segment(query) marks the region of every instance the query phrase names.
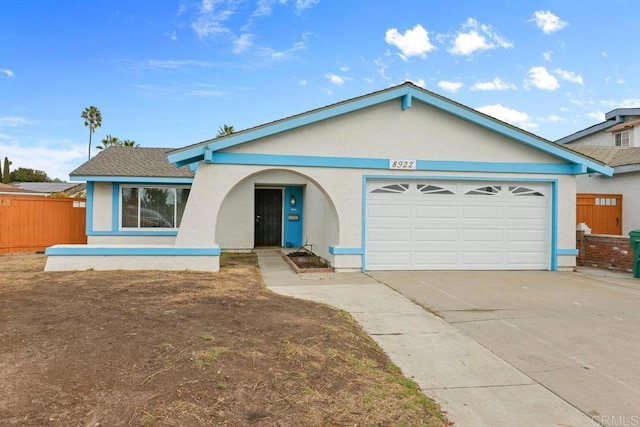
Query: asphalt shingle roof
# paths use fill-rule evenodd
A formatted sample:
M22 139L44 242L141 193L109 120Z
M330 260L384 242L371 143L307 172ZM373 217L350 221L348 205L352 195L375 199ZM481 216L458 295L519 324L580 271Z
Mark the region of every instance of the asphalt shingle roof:
M136 177L170 177L187 178L195 176L188 166L178 168L167 161L167 153L175 149L168 148L130 147L110 146L71 172L69 176L113 176Z
M3 193L14 193L18 194L23 193L31 193L29 194L36 193L36 192L19 188L8 184L0 183L0 192Z
M621 147L603 146L571 145L570 148L575 151L604 163L609 166L614 167L620 166L640 164L640 147L631 147L625 148Z

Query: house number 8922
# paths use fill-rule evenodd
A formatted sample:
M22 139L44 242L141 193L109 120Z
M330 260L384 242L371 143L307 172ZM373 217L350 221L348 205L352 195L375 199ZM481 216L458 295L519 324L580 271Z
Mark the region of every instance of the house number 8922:
M389 169L415 170L416 168L416 160L406 160L390 159L389 162Z

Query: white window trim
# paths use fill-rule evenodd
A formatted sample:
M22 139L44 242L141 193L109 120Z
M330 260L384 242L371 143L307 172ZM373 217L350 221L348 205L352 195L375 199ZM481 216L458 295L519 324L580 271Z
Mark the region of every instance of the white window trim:
M619 132L614 133L614 146L619 147L630 147L631 145L631 130L627 129ZM620 144L618 144L618 136L620 140Z

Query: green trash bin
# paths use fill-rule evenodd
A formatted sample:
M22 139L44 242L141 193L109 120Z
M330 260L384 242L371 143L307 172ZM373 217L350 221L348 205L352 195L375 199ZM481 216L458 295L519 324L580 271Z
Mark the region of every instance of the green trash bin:
M640 230L633 230L629 233L630 241L630 245L633 251L633 272L634 278L640 278Z

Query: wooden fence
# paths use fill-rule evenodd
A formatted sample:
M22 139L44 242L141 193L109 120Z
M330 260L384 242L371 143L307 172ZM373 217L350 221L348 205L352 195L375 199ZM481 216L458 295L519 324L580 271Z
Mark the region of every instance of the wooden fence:
M86 244L85 225L86 218L85 199L59 198L24 196L8 196L0 195L0 253L43 251L46 247L58 244Z

